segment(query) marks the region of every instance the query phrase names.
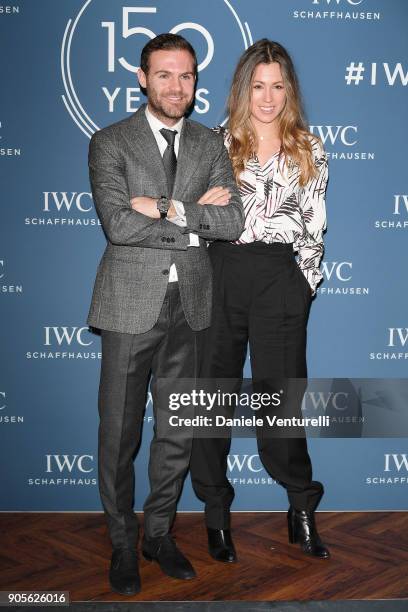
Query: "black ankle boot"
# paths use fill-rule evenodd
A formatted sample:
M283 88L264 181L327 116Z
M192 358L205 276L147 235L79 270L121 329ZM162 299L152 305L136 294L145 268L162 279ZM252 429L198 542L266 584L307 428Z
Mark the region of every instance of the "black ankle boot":
M287 515L288 525L288 534L290 543L299 543L303 552L309 555L324 559L330 558L330 554L328 548L321 542L315 523L315 516L314 512L304 510L300 511L294 509L290 507Z
M136 550L125 548L115 549L113 551L109 575L110 584L112 590L123 595L133 595L138 593L141 589L141 584L138 566L138 560Z
M213 529L207 527L208 539L208 547L210 555L217 561L233 563L237 561L236 553L232 539L230 530L222 529Z

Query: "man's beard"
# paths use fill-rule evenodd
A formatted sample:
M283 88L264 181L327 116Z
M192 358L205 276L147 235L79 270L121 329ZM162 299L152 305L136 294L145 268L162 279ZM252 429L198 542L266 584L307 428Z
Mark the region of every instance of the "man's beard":
M188 100L182 99L179 104L166 103L166 101L160 100L157 96L155 91L147 87L147 94L148 102L157 117L167 119L179 119L183 117L192 104L192 99Z

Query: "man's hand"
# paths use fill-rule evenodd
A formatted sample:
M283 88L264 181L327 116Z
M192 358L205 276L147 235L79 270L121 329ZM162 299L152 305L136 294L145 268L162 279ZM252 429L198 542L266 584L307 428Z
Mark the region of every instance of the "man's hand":
M157 208L157 199L145 196L139 196L131 199L130 201L132 209L142 214L151 218L160 218L160 213Z
M227 188L221 187L214 187L205 192L198 201L199 204L203 205L207 204L220 206L224 206L228 204L231 196L230 192Z

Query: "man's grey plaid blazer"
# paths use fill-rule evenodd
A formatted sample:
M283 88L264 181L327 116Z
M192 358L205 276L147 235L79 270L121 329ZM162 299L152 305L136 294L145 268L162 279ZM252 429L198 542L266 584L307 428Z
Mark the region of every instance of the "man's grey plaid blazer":
M87 323L94 328L135 334L149 331L157 321L167 288L169 270L172 263L176 264L181 299L187 322L193 330L200 330L210 326L212 290L212 273L206 245L207 240L236 240L243 231L244 217L242 204L222 137L201 124L185 119L180 137L177 170L173 193L168 193L166 176L160 152L145 115L144 104L134 115L95 133L90 141L89 158L90 178L94 203L107 239L107 245L98 268ZM166 195L182 202L185 208L187 227L179 227L167 220L153 219L131 209L130 198L143 195L157 198ZM230 202L227 206L201 205L196 202L210 187L225 186L232 192ZM200 247L188 247L190 232L200 235Z

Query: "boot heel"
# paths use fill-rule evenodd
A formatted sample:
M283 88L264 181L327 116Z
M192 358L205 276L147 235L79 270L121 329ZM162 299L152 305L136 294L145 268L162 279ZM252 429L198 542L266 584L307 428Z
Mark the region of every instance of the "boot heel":
M288 515L287 519L288 525L288 539L290 544L294 544L298 541L294 522L294 516L292 515Z
M298 511L291 508L288 513L287 517L288 521L288 537L291 544L299 543L303 553L319 558L326 559L330 558L330 553L327 547L321 542L315 523L314 511L308 511L304 510Z

